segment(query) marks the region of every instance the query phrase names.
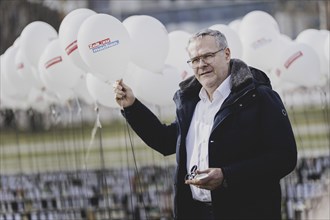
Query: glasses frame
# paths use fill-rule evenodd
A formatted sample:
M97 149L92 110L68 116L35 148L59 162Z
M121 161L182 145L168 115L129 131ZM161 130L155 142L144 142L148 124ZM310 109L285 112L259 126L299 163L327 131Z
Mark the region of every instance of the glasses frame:
M196 174L197 169L197 165L193 165L190 171L190 173L187 173L185 176L185 180L192 180L196 177L197 173Z
M203 62L209 65L210 64L214 61L214 60L211 62L206 62L206 58L204 57L208 56L212 56L210 57L214 58L216 54L217 53L221 51L226 49L226 47L225 47L223 48L222 48L214 52L209 52L204 54L191 59L187 61L187 64L193 69L197 69L199 66L201 60L203 60ZM196 60L198 64L197 66L193 66L193 63L192 62Z

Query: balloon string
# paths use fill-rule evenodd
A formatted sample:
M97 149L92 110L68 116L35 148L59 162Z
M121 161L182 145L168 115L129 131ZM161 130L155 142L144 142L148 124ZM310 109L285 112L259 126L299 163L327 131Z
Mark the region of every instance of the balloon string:
M122 104L121 105L121 109L122 107L124 117L125 119L125 123L129 141L131 148L133 158L135 169L136 177L137 175L138 184L142 198L141 197L143 207L145 212L145 216L147 220L149 219L148 213L147 212L146 205L144 200L143 195L142 185L141 178L137 165L136 157L135 152L133 147L133 143L132 138L129 127L129 124L126 117L126 113L124 108Z
M77 108L77 115L80 116L82 111L82 110L78 97L75 98L75 99L77 106L78 110Z
M94 142L95 136L98 128L102 128L102 126L100 122L100 118L98 105L95 102L95 106L94 110L96 111L96 120L93 128L91 134L91 138L88 148L87 146L87 151L85 155L85 159L84 164L85 162L85 167L87 167L87 163L89 155L90 150Z
M126 129L128 136L129 141L132 153L135 170L136 176L137 176L137 180L140 191L142 203L144 210L146 219L149 220L149 217L147 212L146 205L144 200L143 195L142 185L141 178L137 165L136 157L133 145L132 137L130 131L129 124L127 119L127 115L124 107L123 100L126 97L122 97L122 98L119 104L120 104L121 110L122 110L125 121ZM126 144L126 150L127 148L127 142Z

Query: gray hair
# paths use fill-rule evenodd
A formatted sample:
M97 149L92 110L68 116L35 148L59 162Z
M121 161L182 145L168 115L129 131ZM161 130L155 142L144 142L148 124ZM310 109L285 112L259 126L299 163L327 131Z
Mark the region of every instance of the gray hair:
M214 37L219 48L224 48L228 47L228 44L225 35L220 32L221 31L210 29L204 29L196 33L191 37L190 38L188 42L187 49L190 44L190 43L198 38L206 36L212 36Z

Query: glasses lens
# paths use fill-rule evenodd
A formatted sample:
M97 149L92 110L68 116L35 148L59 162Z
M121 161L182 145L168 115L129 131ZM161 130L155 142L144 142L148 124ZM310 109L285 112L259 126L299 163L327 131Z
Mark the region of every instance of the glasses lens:
M211 53L213 54L207 54L202 57L203 61L207 63L208 64L212 63L214 60L215 54Z
M196 165L192 166L192 167L190 171L191 172L185 175L185 180L191 180L195 178L197 169L197 165Z
M194 165L191 169L190 173L191 171L191 173L195 173L197 169L197 165Z
M220 51L222 50L220 50L213 53L210 53L202 55L201 56L189 61L188 60L188 64L192 67L190 68L197 69L199 65L201 60L205 63L208 64L214 63L213 62L215 58L215 54Z
M192 178L191 174L186 174L185 179L186 180L191 180Z

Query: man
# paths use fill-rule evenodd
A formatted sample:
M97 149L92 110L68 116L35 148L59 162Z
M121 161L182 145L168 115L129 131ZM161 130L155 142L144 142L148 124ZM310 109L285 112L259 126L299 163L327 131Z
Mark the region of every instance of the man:
M281 219L281 194L279 180L295 168L297 157L296 144L288 116L281 100L277 93L272 90L269 79L262 71L247 66L244 62L230 57L230 51L225 36L218 31L207 29L196 34L189 40L187 48L190 58L188 62L194 70L195 75L180 84L180 88L173 97L176 104L176 120L170 125L162 124L155 115L134 96L132 90L120 80L114 86L117 103L123 107L122 113L136 133L143 139L146 144L164 155L176 154L177 166L175 177L175 219Z

